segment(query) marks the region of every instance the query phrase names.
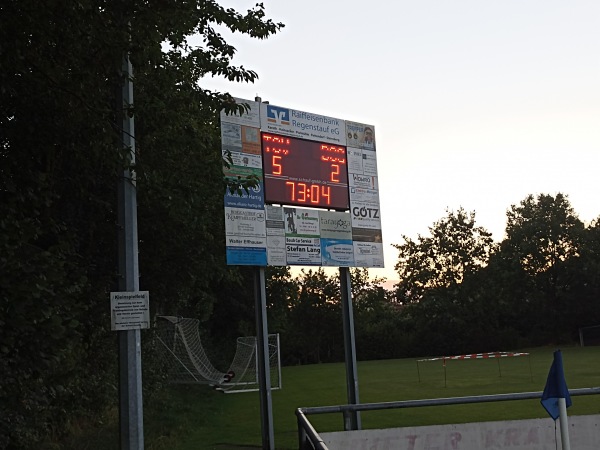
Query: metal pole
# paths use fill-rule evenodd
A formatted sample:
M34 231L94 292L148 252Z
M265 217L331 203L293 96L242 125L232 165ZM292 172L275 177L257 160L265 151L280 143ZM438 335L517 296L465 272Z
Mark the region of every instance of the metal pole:
M446 364L446 360L444 357L443 361L444 375L444 384L446 388L447 386L447 379Z
M141 342L140 329L134 330L118 331L119 367L119 405L120 427L120 449L125 450L140 450L144 448L142 387L141 374ZM137 224L137 205L135 175L130 168L126 168L120 179L118 193L119 249L119 290L125 292L139 291L138 241ZM132 66L128 56L123 58L122 71L122 82L121 99L118 111L123 114L123 148L130 152L131 168L135 163L134 120L126 110L133 102Z
M277 341L276 339L277 351L278 375L278 389L282 389L282 373L280 345L280 336L278 332L276 335Z
M271 387L269 362L268 333L266 307L266 294L265 271L264 267L257 267L255 270L255 306L258 362L258 376L261 414L262 446L263 450L274 450L274 436L272 406Z
M346 267L339 267L342 305L343 328L345 351L346 375L348 404L359 404L359 396L356 353L353 314L350 270ZM361 430L361 420L359 412L352 410L349 414L345 415L344 424L344 430Z
M569 434L567 413L566 406L566 399L562 397L558 398L559 412L559 417L561 437L562 450L571 450L570 443Z

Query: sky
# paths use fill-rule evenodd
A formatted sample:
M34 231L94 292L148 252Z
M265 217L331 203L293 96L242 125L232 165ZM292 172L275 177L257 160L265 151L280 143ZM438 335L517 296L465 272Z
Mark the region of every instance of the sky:
M600 0L411 0L358 2L354 0L300 1L265 0L266 17L285 24L285 28L265 41L223 32L223 36L238 50L233 63L258 72L259 80L252 84L229 83L215 78L202 80L201 86L252 100L256 95L271 104L375 126L385 264L385 269L369 269L370 275L397 280L394 268L399 254L392 244L402 244L404 235L414 240L429 235L429 227L459 207L475 212L476 224L490 231L497 242L503 240L507 210L530 195L566 193L578 217L586 223L600 216L600 40ZM255 1L228 0L220 3L244 11L252 7Z

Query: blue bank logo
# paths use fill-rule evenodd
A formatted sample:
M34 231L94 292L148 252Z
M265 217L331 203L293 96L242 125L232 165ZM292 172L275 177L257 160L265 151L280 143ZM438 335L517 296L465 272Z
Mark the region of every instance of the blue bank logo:
M281 125L290 125L290 114L289 109L270 105L267 105L267 118L268 122L269 122Z

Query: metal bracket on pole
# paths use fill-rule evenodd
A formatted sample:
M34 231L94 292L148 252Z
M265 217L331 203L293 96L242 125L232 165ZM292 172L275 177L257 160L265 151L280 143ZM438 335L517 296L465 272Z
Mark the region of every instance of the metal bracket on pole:
M120 427L120 449L125 450L140 450L144 448L141 367L141 338L139 328L134 330L118 331L119 369L119 405ZM120 273L119 288L122 291L134 292L139 290L138 240L137 225L137 205L135 176L131 169L127 168L120 179L118 193L119 247L119 269ZM118 111L123 114L122 148L130 151L131 168L135 162L134 119L126 111L133 103L132 65L127 55L123 60L122 71L122 90Z
M262 447L265 450L274 450L274 436L270 374L267 319L266 308L266 292L265 271L264 267L256 267L255 272L254 286L255 288L255 304L256 324L259 388L261 413Z
M357 369L356 352L354 329L351 283L350 270L346 267L339 267L342 307L344 343L345 349L346 375L348 404L359 404L359 395ZM344 430L361 430L361 420L359 411L350 411L344 418Z

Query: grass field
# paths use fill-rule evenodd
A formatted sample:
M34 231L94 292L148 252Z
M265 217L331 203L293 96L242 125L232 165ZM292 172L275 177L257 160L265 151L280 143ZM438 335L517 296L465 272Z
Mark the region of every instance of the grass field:
M537 348L523 351L530 352L530 356L500 359L500 374L497 360L475 360L447 361L446 372L447 387L444 386L444 369L441 361L419 362L420 382L415 359L358 362L359 396L361 403L519 392L543 391L554 348ZM167 389L161 399L152 402L145 409L144 423L147 450L171 449L183 450L261 448L260 410L258 393L224 394L211 390L205 386L175 386ZM345 365L340 363L289 367L283 367L282 378L283 389L272 392L275 438L276 449L297 449L297 434L295 409L301 407L346 404ZM361 413L363 428L382 428L423 425L548 417L537 399L470 405L427 407ZM566 379L569 389L600 386L600 347L570 347L562 349ZM568 410L569 415L600 414L600 399L596 396L578 396L573 398L573 406ZM343 430L342 414L308 416L318 432Z

